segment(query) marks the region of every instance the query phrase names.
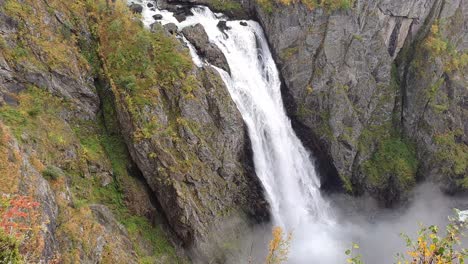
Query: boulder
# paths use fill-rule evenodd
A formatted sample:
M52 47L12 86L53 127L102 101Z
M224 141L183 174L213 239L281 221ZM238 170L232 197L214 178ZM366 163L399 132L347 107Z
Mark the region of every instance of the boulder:
M172 23L168 23L168 24L163 25L163 28L168 32L173 35L177 33L178 32L178 28L176 24Z
M227 30L231 29L231 28L227 26L227 21L223 20L222 20L218 22L217 27L223 32Z
M181 22L187 19L185 18L188 16L194 15L193 14L190 6L180 6L176 8L174 12L173 10L174 16L178 21L179 22Z
M132 12L135 13L142 13L143 9L143 6L139 4L133 3L129 6L129 7Z
M153 19L156 20L160 20L164 17L160 14L155 14L154 16L153 14Z
M209 63L222 69L230 73L230 69L228 64L226 58L220 49L214 44L209 42L209 39L206 32L201 24L196 24L196 25L184 28L182 31L182 33L186 38L195 48L198 54L202 57L206 59Z

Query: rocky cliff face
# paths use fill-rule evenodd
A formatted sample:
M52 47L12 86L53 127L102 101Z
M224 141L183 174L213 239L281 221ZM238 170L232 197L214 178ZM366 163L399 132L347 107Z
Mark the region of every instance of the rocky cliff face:
M293 1L253 0L249 1L229 1L223 5L215 1L195 1L221 11L226 10L234 16L242 18L248 16L259 21L264 28L284 81L284 99L297 132L303 141L313 152L321 168L325 188L339 184L350 193L370 192L388 205L400 200L402 194L413 186L417 180L426 179L437 180L449 192L467 190L467 174L466 102L466 82L467 57L466 44L467 4L464 0L456 1L416 0L412 1L368 1L364 0L348 1ZM176 1L182 4L193 4L186 1Z
M20 239L20 252L28 263L48 263L52 262L75 263L122 262L137 263L142 257L176 259L174 251L154 252L155 245L139 232L147 228L151 230L150 218L157 215L146 187L131 170L132 163L115 128L111 127L111 116L103 117L101 100L93 80L95 76L86 57L93 41L84 6L80 3L66 5L60 1L0 1L0 86L1 166L2 213L5 209L5 202L14 201L22 196L30 197L39 204L24 221L28 228ZM161 233L153 233L162 245L168 247L165 235ZM138 205L145 206L144 210L138 209ZM13 222L21 220L11 218Z
M5 200L17 199L21 195L31 197L41 205L35 210L39 217L25 221L32 228L20 242L20 253L28 256L27 261L36 262L60 261L66 263L138 263L145 261L156 263L175 263L183 260L176 255L171 241L189 248L196 242L202 242L223 225L223 220L232 218L263 219L267 218L267 206L252 168L250 146L241 117L217 73L212 69L192 66L187 47L163 30L150 31L142 27L123 2L77 1L71 4L53 0L39 1L0 0L0 190Z
M284 81L284 99L299 135L313 152L322 168L325 183L336 184L338 175L346 191L353 193L370 192L388 205L394 204L419 179L430 179L442 182L447 191L467 190L467 97L467 1L418 0L410 1L342 1L340 5L333 1L297 1L261 1L241 2L247 12L260 21L264 28Z

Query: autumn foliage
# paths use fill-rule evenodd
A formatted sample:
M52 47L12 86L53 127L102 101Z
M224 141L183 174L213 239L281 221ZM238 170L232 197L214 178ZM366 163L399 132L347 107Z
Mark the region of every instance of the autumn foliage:
M422 225L418 233L417 238L413 240L407 234L400 234L406 242L407 251L403 254L396 254L397 264L464 264L465 259L468 257L468 249L463 248L461 241L468 226L468 222L462 222L458 220L451 219L451 221L447 226L444 234L442 235L438 226L433 225L428 227ZM363 264L362 257L361 255L356 253L355 250L360 248L354 243L352 249L348 249L345 253L348 257L347 262L353 264Z
M413 242L408 236L403 235L409 250L405 253L411 258L407 260L404 256L401 256L399 263L418 264L463 264L465 259L468 257L468 250L463 248L460 249L461 239L463 235L463 230L466 229L466 223L452 223L447 226L445 235L441 237L439 229L437 226L422 227L418 233L418 238Z
M34 201L31 197L25 196L17 196L12 198L8 198L4 196L1 200L0 217L0 227L4 232L6 234L14 236L19 239L26 232L32 230L32 229L29 223L37 219L38 215L36 208L39 207L39 203Z
M43 246L43 241L38 234L40 230L39 219L39 213L37 210L40 204L31 197L27 196L12 196L4 195L0 197L0 263L19 263L21 259L26 262L38 256L34 256Z
M274 227L272 233L273 237L269 244L269 248L268 253L266 260L266 264L278 264L283 263L287 261L292 234L291 233L284 235L281 227Z

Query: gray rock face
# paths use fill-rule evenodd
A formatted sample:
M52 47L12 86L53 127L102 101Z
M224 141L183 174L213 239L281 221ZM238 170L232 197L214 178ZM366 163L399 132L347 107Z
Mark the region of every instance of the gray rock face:
M407 56L402 56L399 60L401 67L399 66L403 100L401 118L404 132L416 142L418 149L418 157L422 164L420 174L434 178L443 183L443 189L450 193L467 190L468 167L466 163L468 159L468 106L467 102L468 94L468 64L466 60L468 56L468 33L466 29L468 24L468 5L466 1L459 0L455 1L440 1L434 8L433 13L434 26L420 29L421 33L425 38L416 39L417 45L407 48ZM438 50L433 48L435 43L452 46L452 48Z
M466 71L466 62L455 71L448 72L442 65L447 63L447 54L432 54L435 59L429 61L415 59L414 54L425 49L425 42L429 35L431 26L437 19L445 21L441 27L441 33L446 42L454 46L458 57L466 56L466 18L467 6L466 1L422 0L403 1L385 0L358 0L350 10L336 10L310 9L301 4L285 6L273 1L271 12L264 9L255 1L240 1L246 12L257 19L262 24L284 81L283 98L296 130L302 140L311 150L320 163L324 186L344 185L347 190L357 194L367 191L389 204L401 199L407 189L397 176L380 173L383 185L372 184L368 170L368 164L382 145L381 141L390 138L407 141L409 150L414 144L419 165L417 172L413 171L411 178L443 179L448 190L463 189L460 184L467 175L465 162L439 162L435 160L444 160L437 134L451 135L451 142L455 141L449 152L459 151L464 160L467 156L466 134L466 104L462 102L466 97ZM436 97L439 113L435 114L426 107L435 99L428 99L428 89L440 79ZM419 75L414 72L416 67L421 72L430 72L434 74ZM450 167L449 172L440 172L442 167ZM432 55L426 53L420 56L427 58ZM453 171L458 166L458 173ZM196 3L205 3L201 0Z
M461 130L462 146L466 147L466 128L462 124L466 117L466 107L458 98L466 98L466 90L455 88L466 86L466 74L447 74L437 63L422 61L428 72L435 72L434 76L416 77L411 68L395 62L395 58L407 57L412 54L402 54L404 47L412 47L411 52L423 49L424 43L416 39L426 37L429 28L436 18L452 20L458 19L458 23L448 26L447 32L451 32L454 37L450 39L450 43L466 43L466 1L417 0L411 1L365 1L357 1L351 10L338 10L330 13L320 9L311 10L300 4L275 8L272 13L265 12L260 6L254 4L254 11L264 28L285 83L285 98L289 112L295 121L301 137L319 158L332 163L332 177L334 168L341 179L354 187L353 192L371 191L385 201L385 190L376 190L368 184L368 176L363 170L363 164L372 157L380 142L375 128L382 127L387 132L404 127L403 137L409 137L416 143L418 159L424 164L418 172L422 177L428 161L437 155L435 150L428 146L434 145L434 134L448 126L450 131ZM446 75L441 97L448 96L449 108L446 113L452 116L441 123L441 115L428 115L426 108L428 87ZM430 133L424 132L419 121L421 117L428 120L425 124L429 127ZM466 53L466 44L457 44L459 55ZM392 66L398 70L392 73ZM369 133L375 139L369 140ZM405 84L400 85L400 77Z
M154 109L145 108L143 115L157 120L160 128L152 133L150 137L135 140L134 135L141 124L131 118L127 109L120 109L118 113L120 122L132 156L151 188L155 193L173 229L186 246L207 242L207 236L221 226L223 222L231 217L253 216L259 219L267 218L267 204L263 197L263 192L250 164L249 143L241 116L230 97L224 84L215 70L209 67L200 69L194 67L192 88L188 95L176 82L175 87L161 87L163 96L158 97ZM173 109L178 109L174 115Z
M190 43L192 43L200 56L206 58L207 61L213 65L218 67L230 73L230 69L225 56L214 43L210 43L207 35L202 25L198 24L193 26L184 28L182 31L182 33Z
M0 154L1 167L0 192L11 197L28 196L40 205L34 209L38 218L27 219L24 223L37 230L29 233L20 242L21 254L27 254L27 263L49 263L53 262L74 263L137 263L140 256L136 254L134 242L117 221L110 210L104 205L77 205L81 195L76 193L79 188L89 195L98 188L108 191L116 185L110 160L98 140L94 142L100 153L94 160L84 154L84 145L80 138L84 130L96 139L102 135L96 129L99 121L100 101L94 82L95 74L80 51L92 52L93 41L87 20L78 15L71 18L71 12L61 13L61 4L51 7L45 2L28 1L20 4L26 9L33 10L36 17L29 17L25 22L4 10L5 0L0 0L0 111ZM135 183L139 195L134 195L135 190L122 185L127 207L134 215L151 217L156 212L143 184ZM50 44L51 39L60 39L65 43L67 39L62 34L79 39L80 45L68 42L64 50ZM20 124L2 114L9 110L22 120ZM47 46L40 42L42 35L47 35ZM142 238L138 243L147 247L149 243ZM38 32L33 42L30 32ZM84 129L76 133L72 129ZM80 187L80 183L86 185L85 189ZM105 202L97 198L94 202ZM136 202L141 207L133 206Z
M26 89L28 85L44 88L53 94L58 95L66 99L74 102L77 106L77 115L88 116L93 116L97 113L99 106L99 99L94 90L93 83L90 72L85 71L81 72L75 69L75 64L78 64L78 58L74 57L70 57L70 67L54 68L50 67L45 71L40 67L33 65L29 61L25 61L13 67L9 66L5 58L6 54L0 49L0 98L8 99L8 94L16 94ZM18 25L9 17L0 12L0 31L8 43L10 36L17 33L18 29ZM61 23L57 21L52 21L49 26L52 28L58 28L62 27ZM86 33L90 36L89 32Z

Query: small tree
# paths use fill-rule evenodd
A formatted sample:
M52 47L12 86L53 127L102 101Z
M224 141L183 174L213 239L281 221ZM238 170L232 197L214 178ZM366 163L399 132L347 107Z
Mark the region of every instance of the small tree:
M22 263L23 259L27 262L28 258L34 258L40 247L41 243L38 234L40 227L38 224L39 213L37 211L37 207L39 207L39 203L34 201L32 197L24 196L10 196L4 195L0 197L0 263Z
M464 260L468 257L468 249L460 247L461 238L465 236L465 232L468 226L467 222L460 221L455 219L449 218L451 222L447 225L445 235L441 236L439 229L436 225L433 225L428 227L421 225L418 235L416 240L411 239L407 234L400 234L406 242L407 250L406 254L397 254L397 264L464 264ZM346 262L353 264L363 264L360 253L359 255L353 250L360 248L354 243L352 249L346 250L345 254L349 256Z
M286 262L288 258L289 249L292 237L291 233L284 235L281 227L274 227L272 233L273 237L269 244L269 249L268 254L266 258L266 264L280 264Z
M467 227L467 223L452 220L450 224L447 225L445 235L441 236L440 235L438 226L433 225L428 227L422 226L418 234L417 240L415 241L405 234L402 234L403 237L409 250L405 253L411 258L407 260L404 254L398 254L399 263L424 264L443 264L447 263L454 264L458 263L463 264L465 259L468 257L468 250L465 248L460 248L461 237L463 237Z

